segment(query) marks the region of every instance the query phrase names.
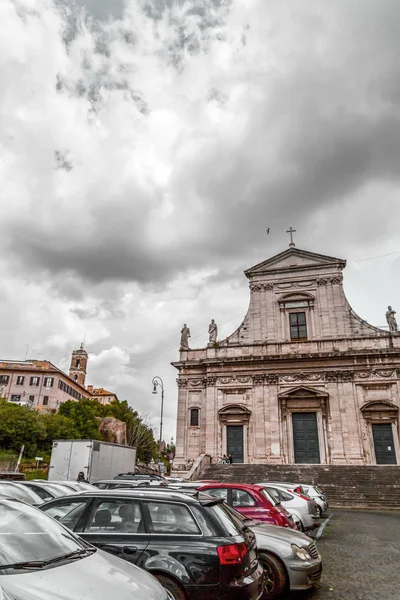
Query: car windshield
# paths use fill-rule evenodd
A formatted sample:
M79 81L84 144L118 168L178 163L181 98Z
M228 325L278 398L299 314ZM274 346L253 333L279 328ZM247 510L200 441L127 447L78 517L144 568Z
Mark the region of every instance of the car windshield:
M85 550L87 546L85 542L81 541L70 532L37 509L16 500L0 500L0 568L5 565L35 561L48 561L63 556L72 552ZM2 576L9 571L1 570Z
M30 504L38 505L43 502L42 498L32 490L25 486L10 483L0 482L0 493L1 495L22 500Z

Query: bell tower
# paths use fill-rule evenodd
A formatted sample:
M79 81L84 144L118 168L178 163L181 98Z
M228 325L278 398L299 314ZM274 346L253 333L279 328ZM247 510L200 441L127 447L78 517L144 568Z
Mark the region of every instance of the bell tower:
M88 355L86 351L83 346L82 342L79 350L73 350L72 354L69 375L76 382L83 387L85 387L85 382L87 369Z

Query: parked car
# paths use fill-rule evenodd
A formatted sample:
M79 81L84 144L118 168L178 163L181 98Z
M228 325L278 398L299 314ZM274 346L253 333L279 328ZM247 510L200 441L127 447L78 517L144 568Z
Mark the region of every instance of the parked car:
M107 600L114 597L121 600L169 600L169 597L157 581L147 573L127 562L95 548L38 510L17 500L0 498L0 598L7 600L21 599L26 600L79 600Z
M322 560L315 543L305 534L289 528L278 527L266 523L256 522L246 517L231 507L226 507L245 523L256 535L258 558L264 569L264 591L263 600L270 600L278 597L287 590L293 591L309 589L320 580L322 572ZM184 489L184 494L195 495L199 492L194 487ZM152 490L153 494L158 490ZM163 494L167 493L162 489Z
M294 519L299 530L304 532L311 531L319 527L321 524L317 505L314 501L300 493L281 488L273 484L265 483L261 483L276 502L284 506Z
M253 531L256 535L256 540L258 551L258 558L264 569L265 575L265 595L268 600L278 597L288 590L293 591L305 590L312 587L319 582L322 574L322 560L315 543L306 534L287 528L278 528L272 525L251 523L245 516L239 515Z
M269 482L276 486L285 489L298 493L302 494L315 501L317 505L317 511L319 517L327 511L328 507L328 503L325 497L322 492L318 486L313 486L309 484L282 482Z
M323 492L319 486L315 485L305 484L301 484L301 487L304 493L312 499L317 504L319 511L319 516L321 516L327 512L329 505L326 496Z
M134 480L118 480L112 479L114 480L101 480L93 483L93 486L99 489L130 489L138 487L138 482Z
M168 592L170 600L216 600L259 600L263 591L263 570L257 559L255 535L240 518L234 517L222 501L203 494L191 496L169 490L164 491L148 488L127 490L98 490L51 501L40 507L43 511L77 533L86 541L153 573Z
M122 473L113 478L116 480L123 480L144 481L166 481L166 479L162 476L154 474L141 474L133 473L127 472L129 473Z
M21 500L25 502L34 506L38 506L43 503L43 499L31 489L24 487L17 482L11 481L0 481L0 495Z
M182 483L187 482L187 480L183 478L180 477L166 476L165 479L168 483L168 484L177 483Z
M228 505L232 507L245 516L256 521L260 521L285 527L297 528L293 519L285 508L271 499L268 493L262 485L243 484L235 483L216 483L201 485L198 489L226 501Z
M46 481L47 485L53 485L62 486L67 488L73 491L71 492L92 490L93 486L86 482L81 481L57 480L32 480L38 482Z
M30 489L40 496L43 502L45 502L58 497L62 497L69 494L69 493L73 493L72 490L67 489L60 486L52 485L47 485L45 481L44 482L28 481L22 481L17 484Z

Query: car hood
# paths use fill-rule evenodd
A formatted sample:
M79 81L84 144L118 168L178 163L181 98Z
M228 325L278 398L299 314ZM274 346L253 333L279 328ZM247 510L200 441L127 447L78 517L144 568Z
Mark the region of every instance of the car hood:
M0 576L0 585L12 600L109 600L114 597L123 600L166 600L166 593L156 579L147 573L123 560L98 550L94 555L60 566L39 571L19 573L15 575L6 575Z
M289 544L294 544L302 546L308 545L313 541L310 537L303 533L289 528L265 524L259 524L250 527L254 532L256 534L257 546L261 547L266 544L268 540L274 541L286 542Z

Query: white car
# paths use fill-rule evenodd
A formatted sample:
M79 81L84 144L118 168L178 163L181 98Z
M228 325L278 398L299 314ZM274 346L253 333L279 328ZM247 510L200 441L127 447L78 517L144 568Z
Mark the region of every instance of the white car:
M320 515L325 514L327 511L329 505L326 497L322 490L316 485L302 484L301 487L305 494L314 500L318 506L320 510Z
M299 491L303 493L312 499L317 504L319 516L321 516L326 513L329 505L326 497L319 486L310 484L306 484L283 482L269 482L275 485L293 491Z
M263 482L258 485L263 485L270 496L276 503L280 503L292 516L300 531L307 532L314 530L320 526L320 519L316 503L312 500L301 494L297 493L277 484Z
M39 510L20 501L5 497L0 499L0 600L108 600L112 598L123 600L169 600L171 596L167 592L153 576L128 562L94 547Z

